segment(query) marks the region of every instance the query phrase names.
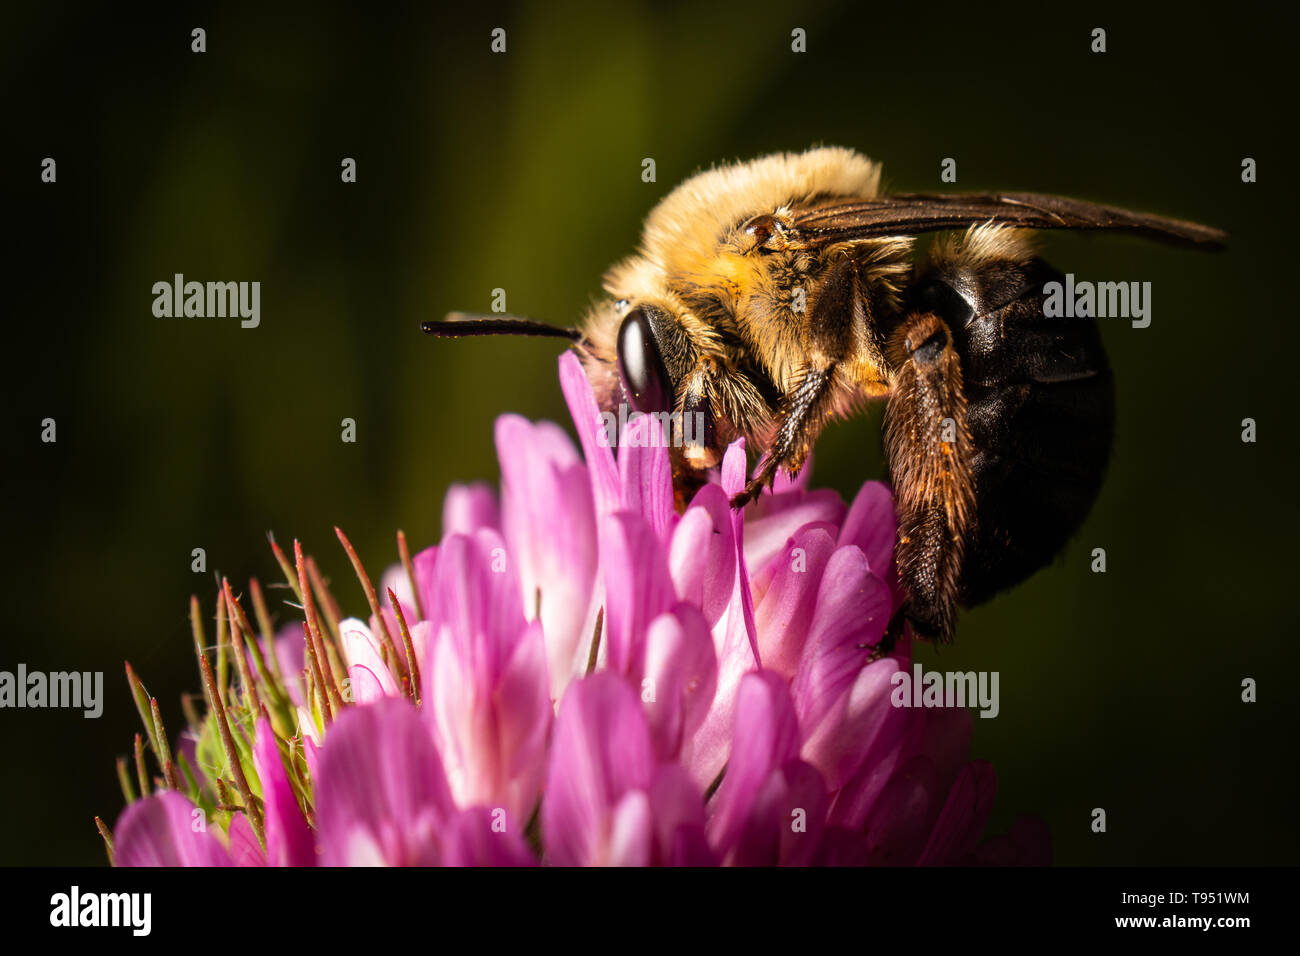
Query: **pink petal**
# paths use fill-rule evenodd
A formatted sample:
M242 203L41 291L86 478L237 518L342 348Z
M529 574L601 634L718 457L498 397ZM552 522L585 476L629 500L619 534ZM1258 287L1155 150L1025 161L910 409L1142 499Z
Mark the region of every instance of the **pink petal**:
M513 820L526 819L536 803L545 768L545 745L552 717L544 644L539 622L532 622L515 645L503 669L493 682L485 686L453 636L443 629L436 638L429 658L422 712L430 727L454 798L460 806L483 804L506 809Z
M892 678L898 666L891 658L875 662L858 672L852 685L837 697L822 719L805 732L802 756L821 771L831 789L836 791L851 781L870 755L878 752L874 745L879 735L897 739L907 722L900 709L891 704Z
M807 456L803 466L797 475L791 477L785 469L778 470L772 485L771 496L775 497L805 491L809 482L812 473L813 455L811 451Z
M345 698L359 704L371 703L386 696L396 696L396 692L387 688L392 684L392 680L383 667L374 668L358 665L351 665L348 670L349 678L348 686L345 690Z
M377 591L377 595L381 608L382 617L402 656L402 663L405 664L405 651L402 641L400 628L389 595L390 589L396 595L405 621L408 628L413 628L420 620L416 607L411 579L402 564L396 563L389 566L381 576ZM380 626L373 613L368 620L371 634L380 634Z
M590 478L597 516L601 517L619 509L622 505L619 474L594 395L580 360L570 351L566 351L559 358L561 386L583 450Z
M991 764L983 761L975 761L968 764L959 774L949 794L924 850L918 861L918 865L948 865L966 862L975 847L991 813L996 793L996 775Z
M521 832L511 829L504 810L499 808L473 807L452 817L442 834L443 864L447 866L535 866L538 862L523 841Z
M697 732L685 741L680 756L698 787L706 789L726 764L733 740L736 700L743 677L753 671L754 660L745 629L736 623L740 618L738 604L735 613L729 612L714 630L714 640L718 670L715 693L707 715Z
M683 748L681 758L700 787L708 787L726 763L733 738L736 699L743 675L758 666L761 659L758 647L753 605L743 551L744 533L744 511L731 509L732 534L737 544L735 554L737 567L731 595L726 612L713 630L718 663L717 688L711 708L702 726ZM727 498L742 488L745 480L744 439L732 443L724 457L722 469L722 487Z
M206 816L185 797L174 791L164 792L138 800L124 809L115 826L115 864L120 867L229 866L233 863L224 847L207 828Z
M267 854L263 850L251 825L244 813L235 813L230 819L227 831L228 851L236 866L268 866Z
M378 861L388 865L435 865L439 858L437 836L440 826L455 811L435 746L423 721L410 703L402 698L385 698L373 704L346 708L332 723L320 754L314 789L318 837L322 853L320 863L329 866Z
M444 540L440 547L434 575L434 596L426 610L435 636L440 640L446 635L464 663L465 674L473 679L477 691L482 695L489 694L526 626L516 572L499 534L483 528L472 536L454 535Z
M470 660L460 653L454 636L448 630L440 630L433 639L426 668L422 673L425 685L421 712L429 727L453 797L459 805L467 805L487 798L494 787L501 782L500 768L494 760L496 754L491 700L495 685L480 688Z
M832 490L821 490L813 492L761 497L746 517L744 552L746 561L757 577L762 575L772 561L780 557L788 541L801 528L813 523L826 523L838 528L844 516L845 507L839 495Z
M744 513L742 509L733 509L732 518L734 539L737 543L737 559L738 573L729 617L734 619L733 627L739 628L742 624L752 652L755 667L762 667L754 618L753 603L744 551ZM724 456L721 470L722 486L729 498L742 491L746 483L746 465L745 442L742 437L731 444Z
M807 865L821 848L827 805L825 785L815 768L799 760L790 760L770 772L757 794L729 860L734 865L746 866L769 865Z
M385 664L381 654L379 642L366 624L355 618L349 618L339 622L339 632L348 669L352 699L358 703L368 703L385 696L400 696L401 690Z
M886 585L869 570L865 556L857 547L850 546L837 549L829 559L819 587L817 602L808 637L793 686L801 726L808 735L837 707L841 695L847 692L871 657L874 645L881 639L890 616L892 598Z
M402 564L396 563L389 566L381 576L378 592L379 601L387 616L395 620L391 610L391 603L388 597L388 591L392 589L397 596L408 625L412 626L419 620L411 580ZM398 634L394 628L393 633Z
M316 864L315 841L293 791L269 722L264 716L257 721L253 751L254 767L260 782L264 809L267 862L273 866L311 866Z
M304 703L305 695L303 680L305 641L300 623L281 628L276 634L273 642L275 659L284 678L286 689L293 704L299 706ZM266 642L258 639L265 660L270 665L271 661ZM248 659L250 670L255 666L251 654Z
M519 642L501 677L493 696L492 706L496 722L496 751L499 755L502 783L492 789L501 805L512 809L526 821L536 805L545 775L546 751L554 716L549 690L545 643L540 624L534 622Z
M942 795L933 766L927 758L918 755L910 760L896 772L873 806L867 819L866 826L870 858L873 865L905 866L914 864L925 847L940 810Z
M708 844L704 828L693 826L682 826L673 831L672 845L666 852L663 865L677 867L710 867L718 865L717 858Z
M972 716L969 708L926 708L921 711L922 722L916 751L925 754L934 764L941 787L948 791L967 764L972 734Z
M311 713L304 707L300 706L295 709L298 723L297 732L302 738L305 744L312 744L318 746L321 740L321 734ZM314 768L310 774L315 777Z
M599 865L643 867L650 865L654 838L651 808L648 794L641 790L632 790L625 793L614 808L609 826L609 835L607 847L603 856L596 861Z
M893 571L894 552L897 538L897 521L891 488L883 482L869 481L864 484L855 498L844 521L838 541L839 546L854 545L861 549L866 557L870 570L892 587L895 582Z
M431 638L432 624L426 620L411 625L411 619L408 619L412 645L417 665L422 675L427 672L428 662L428 646Z
M812 865L831 867L860 867L868 865L870 859L866 835L858 828L851 828L843 826L828 826L824 832L820 849Z
M542 828L549 859L557 865L586 865L606 858L613 811L628 791L645 789L651 780L653 756L645 714L636 693L620 676L606 670L571 683L560 708L550 752L545 799L542 804Z
M733 596L737 570L734 535L731 510L726 494L718 484L707 484L698 491L673 532L669 552L669 567L680 598L701 608L710 627L714 626L725 612Z
M313 736L304 733L301 740L304 757L308 766L308 773L312 781L319 779L319 757L321 748L319 740ZM303 711L299 708L300 732L302 728ZM314 726L311 730L314 734ZM310 725L310 719L307 724Z
M702 724L713 700L717 678L717 663L712 638L702 613L693 606L681 602L670 611L655 618L648 629L645 643L642 696L656 753L662 760L675 760L684 740Z
M633 419L620 439L618 458L623 508L641 514L662 542L666 542L677 520L671 469L669 443L657 419L647 415L640 415Z
M732 748L722 783L715 797L716 805L708 829L711 845L724 857L740 841L760 793L771 773L798 755L799 730L789 690L783 678L773 672L759 671L747 675L741 680L737 694Z
M653 808L657 849L656 858L660 864L675 866L715 866L717 861L707 842L705 809L701 793L681 764L663 764L656 770L650 789L650 801Z
M500 529L500 518L495 497L491 488L483 483L453 485L448 489L444 502L442 518L442 534L444 538L452 534L471 534L481 528Z
M432 546L417 553L412 560L414 574L420 595L420 599L426 615L429 613L435 602L436 590L436 570L439 550L437 546ZM408 624L412 624L412 620L408 620Z
M598 565L598 545L590 480L573 444L561 428L549 422L532 423L512 414L497 419L496 442L502 470L503 529L507 548L517 564L524 611L530 620L541 615L548 653L552 695L558 699L570 679L584 665L594 623Z
M640 515L624 512L608 516L602 525L605 592L605 629L608 665L614 672L640 680L646 635L650 621L671 609L676 602L675 587L668 569L667 558L659 538Z
M841 786L835 795L829 817L831 823L857 830L862 830L876 801L898 768L910 756L909 729L920 723L920 716L916 710L892 707L881 717L880 724L864 747L864 752L857 771Z
M816 522L799 529L791 538L781 559L771 564L775 570L769 586L755 609L755 620L762 655L767 667L790 679L795 674L813 616L823 572L834 548L833 526Z
M878 734L898 735L905 721L891 702L892 680L899 663L891 657L868 664L875 644L881 639L891 611L892 596L887 586L868 569L864 555L854 545L836 549L825 569L810 633L792 688L804 738L802 756L822 772L832 792L847 784L862 765Z

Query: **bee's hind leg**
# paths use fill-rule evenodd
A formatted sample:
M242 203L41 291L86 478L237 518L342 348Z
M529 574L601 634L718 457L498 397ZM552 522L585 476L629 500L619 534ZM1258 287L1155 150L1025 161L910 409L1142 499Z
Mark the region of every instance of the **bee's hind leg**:
M909 593L903 611L915 634L929 641L951 641L962 577L965 542L975 518L974 481L970 468L975 449L967 426L961 364L948 326L932 312L908 315L890 339L891 364L895 371L885 414L885 437L899 523L895 558L900 582Z

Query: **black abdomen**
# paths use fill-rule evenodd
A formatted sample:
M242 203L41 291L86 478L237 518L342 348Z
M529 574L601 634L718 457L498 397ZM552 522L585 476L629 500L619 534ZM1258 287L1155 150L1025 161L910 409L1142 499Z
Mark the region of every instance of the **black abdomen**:
M972 401L967 414L974 442L979 450L975 463L977 521L967 540L962 581L962 602L973 606L1020 582L1051 561L1083 523L1100 489L1113 435L1114 398L1112 373L1107 368L1087 379L1069 382L1010 385Z
M973 606L1020 582L1051 561L1083 523L1100 489L1113 440L1115 405L1113 379L1095 321L1089 317L1050 318L1043 315L1044 285L1063 277L1040 259L1009 265L996 282L968 283L954 274L938 277L975 299L971 316L956 335L968 405L967 421L977 453L972 468L976 484L977 520L967 537L962 576L962 603Z

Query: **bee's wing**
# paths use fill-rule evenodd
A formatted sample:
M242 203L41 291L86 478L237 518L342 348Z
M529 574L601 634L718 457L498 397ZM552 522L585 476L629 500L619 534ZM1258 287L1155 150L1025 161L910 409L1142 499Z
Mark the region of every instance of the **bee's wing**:
M1195 223L1126 210L1053 195L1030 193L1002 193L998 194L898 195L863 201L834 202L797 211L793 218L792 243L816 246L857 239L912 235L934 231L960 229L973 225L994 224L1033 229L1089 229L1126 231L1165 241L1208 247L1221 246L1226 238L1225 232Z

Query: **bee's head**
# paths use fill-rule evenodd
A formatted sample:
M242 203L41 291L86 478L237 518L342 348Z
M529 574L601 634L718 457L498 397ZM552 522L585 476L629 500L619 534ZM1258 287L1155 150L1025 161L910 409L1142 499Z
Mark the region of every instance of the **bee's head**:
M567 338L581 359L601 411L611 413L620 428L637 414L655 417L675 459L688 468L698 470L713 466L720 458L715 439L715 413L707 396L712 390L706 375L693 358L682 311L664 297L606 299L593 307L581 329L567 329L516 316L451 313L444 320L421 323L425 333L446 337L497 335L522 335Z

